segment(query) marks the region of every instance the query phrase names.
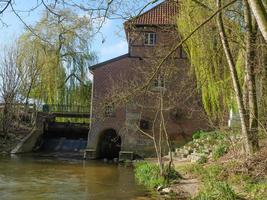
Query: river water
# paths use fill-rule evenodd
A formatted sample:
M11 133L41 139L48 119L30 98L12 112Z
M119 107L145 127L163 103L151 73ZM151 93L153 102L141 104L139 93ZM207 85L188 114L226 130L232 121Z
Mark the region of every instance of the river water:
M140 200L151 199L143 186L138 185L135 181L132 167L119 166L114 164L108 164L101 161L87 161L64 158L57 158L25 156L0 157L0 200L129 200Z

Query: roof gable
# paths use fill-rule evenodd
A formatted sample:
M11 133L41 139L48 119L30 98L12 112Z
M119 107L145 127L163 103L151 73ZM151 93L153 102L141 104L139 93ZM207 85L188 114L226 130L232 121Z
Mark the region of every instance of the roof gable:
M129 24L136 25L174 25L176 24L176 20L175 18L178 13L178 1L176 0L165 0L165 1L159 4L151 9L140 15L126 22L125 25L131 25Z

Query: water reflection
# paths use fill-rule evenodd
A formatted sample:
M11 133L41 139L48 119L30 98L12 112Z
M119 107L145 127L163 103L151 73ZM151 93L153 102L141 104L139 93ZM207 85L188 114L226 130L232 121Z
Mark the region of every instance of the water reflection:
M114 199L118 200L135 199L149 199L151 198L141 198L146 196L146 192L142 186L138 186L135 182L132 169L128 167L125 167L93 161L88 161L86 162L77 160L65 159L36 158L23 156L14 158L4 157L0 157L0 199L3 200L72 200L109 200Z

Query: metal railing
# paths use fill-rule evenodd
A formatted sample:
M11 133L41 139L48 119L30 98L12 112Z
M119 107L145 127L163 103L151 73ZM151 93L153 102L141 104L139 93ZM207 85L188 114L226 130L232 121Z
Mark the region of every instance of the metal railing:
M66 105L50 104L44 104L42 110L43 112L50 113L90 113L90 108L89 106L73 105Z

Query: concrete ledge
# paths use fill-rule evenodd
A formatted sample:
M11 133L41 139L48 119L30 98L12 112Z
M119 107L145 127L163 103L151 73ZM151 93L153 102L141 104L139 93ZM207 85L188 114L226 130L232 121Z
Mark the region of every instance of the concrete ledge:
M130 151L120 151L119 154L119 161L121 162L127 160L133 160L134 158L134 153Z
M37 140L40 135L37 130L32 130L30 134L28 134L25 138L24 137L22 141L18 143L16 147L11 151L11 154L26 153L27 153L32 151L35 145Z

